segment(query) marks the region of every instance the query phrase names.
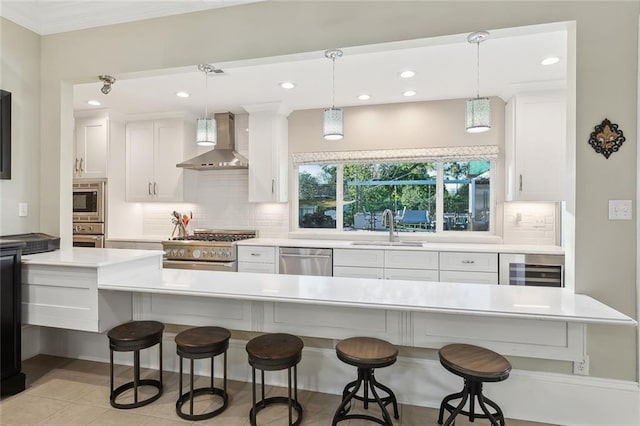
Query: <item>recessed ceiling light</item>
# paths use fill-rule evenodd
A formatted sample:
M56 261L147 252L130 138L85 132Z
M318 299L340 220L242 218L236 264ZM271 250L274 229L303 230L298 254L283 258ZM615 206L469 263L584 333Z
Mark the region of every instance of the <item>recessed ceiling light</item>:
M406 70L400 73L400 77L405 78L410 78L414 76L416 74L412 71L410 70Z
M187 98L191 95L190 94L186 92L181 91L176 93L176 96L182 98Z
M561 60L560 59L559 57L552 56L550 57L544 58L541 62L542 65L552 65L557 63Z
M99 101L95 100L90 100L87 103L90 105L95 106L99 106L102 104Z
M295 87L295 84L291 82L287 81L280 83L280 87L281 87L284 89L291 89Z
M359 100L368 100L372 97L370 95L366 94L360 94L358 97Z
M416 92L412 90L408 90L404 92L403 91L403 96L410 97L416 95Z

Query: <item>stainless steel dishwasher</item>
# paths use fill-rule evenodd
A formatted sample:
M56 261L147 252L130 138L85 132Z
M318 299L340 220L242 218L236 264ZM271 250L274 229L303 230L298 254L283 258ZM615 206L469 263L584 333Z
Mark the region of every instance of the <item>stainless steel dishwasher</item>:
M279 252L279 274L300 275L327 276L332 276L332 249L307 248L293 247L280 247Z

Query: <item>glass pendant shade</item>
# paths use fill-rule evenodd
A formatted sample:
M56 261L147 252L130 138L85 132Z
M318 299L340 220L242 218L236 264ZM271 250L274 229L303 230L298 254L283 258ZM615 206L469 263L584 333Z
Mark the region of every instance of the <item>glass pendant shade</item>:
M203 146L215 146L217 141L216 136L216 120L214 119L204 117L197 119L197 130L196 141L198 145Z
M331 107L324 110L324 124L323 129L324 139L329 140L338 140L342 139L344 135L343 128L343 110L340 108Z
M479 133L487 131L491 129L491 107L489 98L485 97L478 97L476 98L468 99L466 105L466 131L470 133Z

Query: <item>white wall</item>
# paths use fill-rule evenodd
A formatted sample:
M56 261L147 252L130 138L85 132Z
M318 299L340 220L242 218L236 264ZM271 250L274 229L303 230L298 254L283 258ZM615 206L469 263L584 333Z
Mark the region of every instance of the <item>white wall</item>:
M0 17L0 88L12 92L12 171L10 180L0 180L0 235L7 235L39 231L40 217L40 87L40 37L36 34ZM28 207L28 217L18 217L18 204L24 202Z
M575 159L576 169L575 201L572 196L567 204L568 221L575 224L575 270L576 292L588 294L631 316L636 317L636 227L633 221L607 221L607 199L636 199L636 145L633 140L637 132L638 19L640 3L629 1L559 1L543 5L536 1L490 2L265 2L42 37L42 86L41 158L48 160L42 163L41 230L62 235L66 242L71 240L70 190L72 178L70 168L72 157L70 120L72 115L69 81L88 81L105 72L119 77L130 73L213 62L289 54L341 46L352 46L452 34L464 34L481 29L502 28L570 20L576 22L575 88L577 93L575 124L568 132L576 135ZM588 342L592 375L637 380L637 334L631 328L611 327L588 327ZM621 126L627 136L627 143L607 160L593 152L586 142L593 127L606 117ZM212 41L203 48L202 39ZM567 184L574 188L571 176Z

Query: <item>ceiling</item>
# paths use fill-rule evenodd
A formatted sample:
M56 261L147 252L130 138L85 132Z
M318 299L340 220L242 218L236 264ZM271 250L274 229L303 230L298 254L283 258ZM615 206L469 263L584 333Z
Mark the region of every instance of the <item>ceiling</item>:
M332 65L322 51L277 57L211 64L225 72L209 76L205 91L205 75L196 69L198 64L179 69L149 71L145 76L114 75L116 81L108 96L99 92L102 85L95 75L95 83L79 84L74 87L74 110L105 108L127 115L134 114L186 111L194 115L202 115L206 109L210 112L245 112L244 106L277 101L286 109L292 110L329 107L332 102ZM364 46L342 48L344 56L335 61L335 106L349 106L466 98L474 96L477 90L476 69L476 46L466 41L467 34ZM567 68L567 31L564 23L557 23L490 31L490 37L480 45L480 96L499 96L506 100L517 91L565 87ZM2 0L0 15L43 35L66 31L243 4L262 0L201 0L161 1L123 0L124 7L113 7L113 2L86 0ZM560 63L544 67L539 61L550 56L560 57ZM296 88L288 90L282 89L278 84L284 81L295 82ZM405 70L414 70L415 76L408 79L400 78L399 73ZM189 92L190 98L177 98L177 91ZM371 99L364 101L356 99L362 93L370 94ZM406 97L401 94L407 90L415 90L416 96ZM99 100L100 106L87 105L88 100Z

